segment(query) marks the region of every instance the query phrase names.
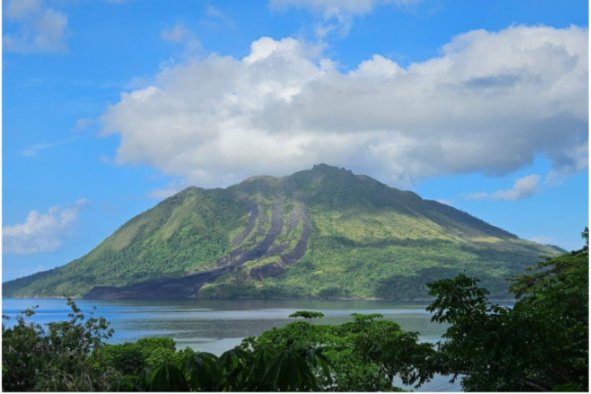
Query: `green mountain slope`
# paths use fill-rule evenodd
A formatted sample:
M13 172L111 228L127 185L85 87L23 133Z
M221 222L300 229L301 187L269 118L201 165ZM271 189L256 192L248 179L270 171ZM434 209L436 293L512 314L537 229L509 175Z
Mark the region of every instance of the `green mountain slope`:
M171 197L129 221L88 254L62 267L5 283L3 287L4 296L86 296L90 298L353 298L417 299L426 297L425 283L461 272L477 275L499 296L505 296L507 278L539 260L539 256L556 254L558 249L522 240L511 234L446 205L422 199L416 194L391 188L369 177L325 165L319 165L284 178L254 177L228 188L207 190L191 187Z

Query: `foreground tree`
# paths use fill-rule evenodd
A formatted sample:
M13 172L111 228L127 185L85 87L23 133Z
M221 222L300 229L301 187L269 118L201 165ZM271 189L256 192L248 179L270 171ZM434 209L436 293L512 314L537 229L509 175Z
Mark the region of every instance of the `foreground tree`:
M323 353L327 362L323 370L318 365L315 370L319 384L318 388L323 391L395 391L400 390L392 384L395 377L400 378L404 384L418 386L432 378L432 363L434 352L431 344L418 343L418 334L414 332L404 332L397 323L381 319L383 315L375 314L366 315L353 314L353 321L339 325L312 324L307 321L297 321L280 328L275 328L256 338L248 338L243 341L242 347L256 351L272 345L293 352L301 352L307 349L314 349ZM307 320L323 316L315 312L299 311L291 317L301 317ZM330 373L325 373L328 366Z
M188 348L177 352L174 341L169 338L143 338L135 342L114 345L104 343L112 334L105 319L85 316L71 299L67 301L72 311L67 321L50 323L45 327L39 324L26 322L35 312L33 307L17 317L17 322L12 328L2 328L2 387L4 391L320 391L320 379L330 379L330 369L320 349L288 348L272 345L260 346L255 349L233 348L218 357L212 354L195 352Z
M18 316L16 325L8 329L2 328L2 367L3 387L4 391L105 391L110 389L113 381L118 379L118 372L111 368L96 368L88 357L102 345L103 341L111 336L112 332L104 318L85 317L73 301L67 300L71 310L68 321L49 323L46 327L33 323L28 323L25 319L35 313L34 309L27 309L22 315Z
M454 374L454 379L462 376L462 387L467 391L546 391L551 390L588 391L588 245L579 250L546 260L515 279L511 288L517 300L513 307L503 307L487 300L487 290L478 287L478 280L461 275L453 279L443 280L429 284L430 293L437 298L427 309L433 313L433 321L450 324L439 347L436 363L440 372Z

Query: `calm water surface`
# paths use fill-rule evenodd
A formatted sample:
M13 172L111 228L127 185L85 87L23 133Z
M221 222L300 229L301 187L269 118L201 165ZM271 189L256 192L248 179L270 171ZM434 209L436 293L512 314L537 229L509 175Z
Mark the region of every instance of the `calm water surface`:
M430 315L425 309L426 304L407 304L379 301L249 301L243 300L221 301L186 300L139 301L133 300L120 301L76 300L77 304L84 313L93 312L95 316L101 316L110 321L115 333L110 342L117 343L136 340L146 336L164 336L174 338L179 349L190 347L196 350L210 352L218 355L239 344L244 337L260 335L264 331L287 324L294 320L287 317L297 310L319 311L325 314L324 318L317 321L323 324L338 324L351 320L352 313L381 313L386 319L395 321L405 330L419 332L421 341L434 342L440 339L446 327L430 322ZM2 299L2 313L12 318L2 321L7 327L15 324L15 316L24 309L39 305L36 313L30 320L43 324L54 321L66 320L69 310L64 299ZM459 391L460 387L457 383L453 385L448 383L448 378L438 377L418 391Z

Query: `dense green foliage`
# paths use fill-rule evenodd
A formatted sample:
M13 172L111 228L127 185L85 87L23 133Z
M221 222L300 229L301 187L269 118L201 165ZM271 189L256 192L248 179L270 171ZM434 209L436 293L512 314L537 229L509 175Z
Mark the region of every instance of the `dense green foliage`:
M545 254L541 249L522 250L515 241L512 251L498 252L486 246L469 248L464 242L440 241L434 239L381 241L373 244L353 243L349 234L348 238L322 237L313 236L310 242L309 253L296 264L287 267L283 275L259 281L240 271L220 279L213 285L224 290L220 293L214 293L216 298L248 297L253 298L291 298L352 299L423 300L429 299L426 283L465 272L470 275L480 277L497 298L508 298L506 278L520 271L539 254Z
M504 307L488 301L486 289L478 287L478 280L462 275L452 279L438 281L429 285L431 293L438 298L427 309L434 313L433 320L450 325L439 348L437 362L442 372L462 375L462 387L468 391L537 391L541 390L588 391L588 247L581 250L545 260L527 273L517 277L512 287L518 301L511 307Z
M405 332L394 322L382 320L380 314L366 315L353 314L353 321L339 325L331 325L311 324L306 321L297 321L280 328L275 328L264 333L256 338L248 338L244 340L242 346L247 349L263 349L268 346L275 346L297 352L312 348L321 350L331 367L331 374L322 376L320 387L330 391L392 391L397 389L393 384L394 377L400 378L404 384L417 386L429 380L432 376L430 364L434 355L432 345L418 342L418 334L414 332ZM306 318L313 317L313 313L303 311L296 315Z
M113 345L103 343L112 333L104 319L84 316L72 300L67 302L72 309L69 321L48 324L47 328L25 321L36 312L31 309L18 316L16 325L7 329L3 326L2 333L2 387L4 391L278 391L318 391L320 378L330 380L329 365L319 349L289 349L274 345L260 346L255 349L235 348L224 353L218 357L208 353L197 353L188 348L177 352L174 341L168 338L144 338L132 343Z
M231 195L216 190L206 191L195 188L188 188L129 221L88 254L62 267L15 280L4 284L4 296L66 296L81 297L93 287L97 285L121 286L163 276L181 276L189 272L209 267L230 248L228 234L237 227L243 224L241 218L244 214L242 204L237 204Z
M27 323L26 318L35 313L34 309L25 310L23 315L17 316L17 324L9 329L2 328L2 362L3 390L8 391L103 391L109 389L113 378L117 373L113 368L96 368L88 357L99 348L104 340L110 337L112 333L108 328L108 323L102 318L86 318L72 301L67 301L72 309L69 321L50 323L46 327L33 323Z
M198 289L190 289L191 294L201 298L260 298L384 299L405 300L429 298L426 283L461 273L479 277L495 297L507 297L507 278L521 271L540 255L549 256L557 254L556 248L521 240L511 234L446 205L422 199L414 193L397 190L370 178L325 165L319 165L284 178L255 177L225 189L188 188L129 221L88 254L62 267L5 283L3 289L4 297L49 296L83 296L95 286L123 286L163 277L175 278L233 264L237 270L215 278Z
M188 349L177 351L173 340L166 338L144 338L132 343L105 344L112 334L105 319L85 316L72 301L67 301L72 310L69 321L49 323L46 327L27 321L35 309L25 311L11 328L2 328L2 383L4 391L396 391L393 381L397 378L407 385L418 387L438 373L460 378L465 391L588 391L588 245L581 250L547 259L514 279L512 287L516 300L512 308L489 302L488 291L479 286L479 281L463 274L428 284L435 299L427 309L433 313L433 321L449 325L442 341L437 344L419 343L417 332L405 332L394 322L383 320L381 314L352 315L352 321L337 325L321 325L323 314L315 311L298 311L289 316L298 320L255 337L246 337L240 345L218 356Z
M177 352L174 343L170 338L144 338L135 342L115 345L103 343L112 333L104 319L86 318L73 302L69 301L72 311L69 321L49 324L48 330L34 323L26 324L26 317L34 314L33 310L26 311L13 328L3 329L3 390L8 391L318 391L393 390L392 378L399 375L405 383L422 383L432 376L422 367L433 355L432 345L417 343L417 333L404 333L396 323L379 320L380 315L355 315L353 322L337 326L314 325L301 321L268 332L257 338L246 338L241 345L218 356L196 352L188 348ZM307 318L321 318L320 313L301 311L296 316Z

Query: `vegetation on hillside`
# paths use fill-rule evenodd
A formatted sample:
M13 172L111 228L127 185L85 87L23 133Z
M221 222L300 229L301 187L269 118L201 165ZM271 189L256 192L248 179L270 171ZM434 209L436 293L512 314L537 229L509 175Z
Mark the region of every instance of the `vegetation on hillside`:
M227 235L242 224L243 208L227 194L217 190L207 191L195 188L189 188L165 200L153 208L133 218L88 254L62 267L5 283L4 296L66 296L81 297L96 285L122 286L160 277L178 277L193 271L212 267L217 259L230 249L230 243Z
M402 331L396 323L382 320L380 315L353 315L352 321L339 325L311 324L310 320L323 318L319 312L300 311L292 315L297 321L244 340L241 345L218 356L186 349L177 352L173 340L162 338L146 338L133 343L114 345L104 343L113 334L104 318L85 317L71 300L70 321L51 323L45 327L25 321L35 310L24 311L12 328L2 328L2 362L3 390L8 391L375 391L398 390L392 384L394 376L417 388L438 372L460 379L465 391L588 391L588 244L580 250L548 259L515 278L512 288L517 302L510 308L490 302L485 289L478 286L478 280L461 274L452 279L439 280L428 285L435 299L427 309L434 314L432 320L449 325L443 339L436 345L418 342L418 333Z
M4 297L83 296L97 286L112 288L100 293L109 296L112 289L147 282L146 288L154 290L158 280L168 278L166 293L171 296L169 287L183 289L182 294L202 298L272 298L371 299L412 300L428 298L427 282L461 274L479 277L494 297L508 297L507 278L523 270L527 264L541 256L553 256L559 251L555 248L521 240L509 233L446 205L422 199L414 193L397 190L368 177L325 165L319 165L284 178L255 177L225 189L188 188L132 219L88 254L62 267L5 283L3 289ZM207 279L196 283L181 279L199 272L207 274ZM139 292L135 287L124 294L144 299L151 295ZM232 267L209 276L211 271Z

